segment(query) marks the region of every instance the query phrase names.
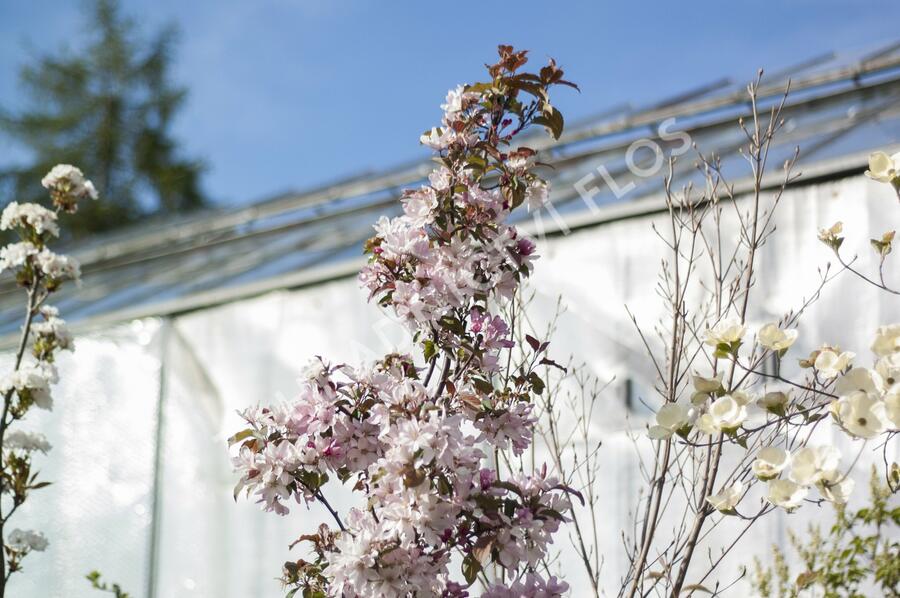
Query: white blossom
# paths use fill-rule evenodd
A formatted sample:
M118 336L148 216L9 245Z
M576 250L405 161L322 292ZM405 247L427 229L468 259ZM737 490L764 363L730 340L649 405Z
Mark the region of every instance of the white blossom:
M535 180L526 188L524 202L529 212L534 211L538 211L546 205L549 199L549 188L547 184L540 180Z
M764 347L773 351L781 351L786 350L793 345L797 338L798 334L797 329L780 329L776 323L769 323L764 326L758 331L757 336L759 343Z
M722 389L722 373L710 378L701 376L696 374L692 374L692 382L696 392L708 394L717 392Z
M884 403L877 395L863 391L854 391L848 395L842 396L830 405L830 410L837 423L849 434L858 438L871 439L885 431L887 427L887 417Z
M768 484L768 490L766 498L771 504L785 509L789 511L793 510L800 506L808 493L808 488L790 480L784 479L773 479Z
M790 479L802 486L812 486L836 470L840 461L840 452L835 448L831 446L808 447L802 448L795 453L791 460L791 466Z
M746 407L731 395L724 395L712 402L707 412L699 417L697 421L697 426L703 433L714 434L724 431L728 432L733 431L740 427L747 415Z
M451 128L446 127L442 129L434 126L431 130L425 133L420 136L420 143L429 147L435 150L441 150L447 148L454 141L455 136Z
M89 197L95 200L99 197L92 182L86 179L80 169L74 166L66 164L58 164L52 168L50 172L43 178L41 182L44 187L50 190L62 190L71 195L77 197Z
M31 228L39 235L49 233L54 236L59 236L59 230L56 214L40 205L32 203L20 204L16 202L10 202L3 211L0 217L0 230L10 230L20 226Z
M668 403L660 407L656 415L656 425L650 427L649 432L650 437L656 439L668 438L682 429L690 425L693 411L690 407L677 403Z
M708 345L715 346L723 343L730 344L738 341L742 339L746 331L746 327L737 316L730 316L722 319L712 327L706 330L704 342Z
M45 550L49 544L44 535L40 532L29 530L14 529L9 535L7 539L7 546L18 552L36 551L40 552Z
M814 362L814 367L823 378L828 379L834 378L850 365L850 363L855 356L852 352L838 352L830 348L823 348L818 354Z
M733 511L741 498L744 491L744 483L737 481L730 486L715 494L706 497L706 501L714 508L721 512L728 512Z
M888 387L895 385L900 383L900 352L896 352L884 356L878 359L875 365L875 369Z
M95 200L99 199L99 194L95 186L92 181L86 180L84 184L84 190L86 194L90 199Z
M47 453L52 447L43 434L18 430L13 430L6 433L5 440L6 448L21 450L27 452L36 452Z
M897 177L900 170L900 152L890 156L880 150L869 155L869 168L865 173L868 177L880 182L890 183Z
M770 446L761 449L752 465L752 471L758 478L765 481L775 478L790 463L790 453L779 447Z
M858 391L879 395L883 393L885 389L883 380L881 376L877 371L859 367L855 367L850 370L839 378L836 383L834 389L836 395L843 396Z
M474 99L478 98L478 94L471 92L465 92L465 84L461 84L456 87L448 91L445 103L440 106L448 118L452 118L457 113L461 111L466 107L466 103Z
M66 350L72 350L74 346L73 338L68 328L66 321L56 315L59 311L51 306L43 306L40 310L45 319L41 322L36 322L32 324L32 332L37 336L52 340L59 349Z
M855 486L854 480L836 470L826 472L816 484L817 489L826 500L836 504L845 504Z
M18 369L7 374L0 380L0 394L4 394L12 390L22 393L27 391L37 407L48 410L52 409L52 398L50 392L50 383L55 382L56 374L52 366L44 364L24 365Z
M44 274L50 278L58 280L79 280L81 275L80 266L76 260L67 256L57 254L45 248L36 257L38 265Z
M890 421L894 430L900 429L900 389L895 389L889 393L884 397L885 413L886 418Z
M871 346L871 350L878 356L881 357L895 353L900 352L900 324L892 324L879 327L876 332L875 338Z
M435 211L438 205L437 197L436 193L432 187L426 186L421 189L413 192L405 193L401 199L405 215L409 218L410 225L414 227L421 227L432 223L435 216Z
M746 406L753 402L755 402L756 398L753 394L747 391L741 390L734 390L731 394L732 398L741 406Z
M19 242L12 243L0 248L0 272L9 269L15 270L25 265L29 258L38 254L39 250L35 245L30 242Z
M780 391L773 391L767 393L757 401L757 405L763 409L770 412L783 414L790 400L790 397L788 393Z

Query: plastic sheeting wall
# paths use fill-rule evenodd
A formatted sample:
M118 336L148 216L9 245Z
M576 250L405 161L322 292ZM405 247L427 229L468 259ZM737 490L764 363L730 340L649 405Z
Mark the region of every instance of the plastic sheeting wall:
M26 575L14 578L14 595L30 598L90 596L82 575L96 567L140 597L153 585L156 598L231 598L283 596L276 578L284 560L301 556L286 549L290 542L325 519L323 511L297 506L287 518L264 513L243 498L235 504L225 438L240 426L235 411L254 403L290 399L299 368L315 354L336 362L359 363L406 344L403 330L367 303L355 280L346 279L291 292L279 292L167 320L149 320L79 338L75 355L63 357L55 410L28 423L45 431L56 447L41 469L56 485L35 495L14 526L44 528L52 542L48 552L28 558ZM625 416L620 383L629 376L637 389L651 389L653 381L641 345L624 310L625 303L648 325L659 316L661 307L654 290L662 247L649 228L663 216L629 219L590 228L544 242L531 288L537 293L530 312L536 322L551 318L562 295L564 309L552 346L558 358L574 355L603 380L617 379L604 396L605 407L594 423L596 436L604 440L603 457L607 461L600 552L605 555L604 582L612 587L626 565L617 530L629 523L630 501L639 483L634 446L622 431ZM756 288L766 290L757 299L753 322L771 321L796 306L817 287L816 269L830 259L829 251L816 240L816 229L840 219L845 223L847 251L868 252L868 237L897 225L884 220L887 213L896 214L895 201L887 188L858 177L791 190L781 202L778 234L764 247ZM805 354L817 340L838 344L867 360L871 333L880 322L900 320L897 304L845 274L839 285L832 285L803 320L796 355ZM785 516L767 518L754 529L752 539L759 553L766 553L767 544L784 541ZM161 437L155 525L153 483L156 433ZM792 526L823 512L810 508L788 519ZM581 597L581 571L577 568L564 571ZM157 430L158 397L163 397L162 428ZM348 499L338 491L335 502L346 508ZM726 568L734 572L741 559L729 561Z

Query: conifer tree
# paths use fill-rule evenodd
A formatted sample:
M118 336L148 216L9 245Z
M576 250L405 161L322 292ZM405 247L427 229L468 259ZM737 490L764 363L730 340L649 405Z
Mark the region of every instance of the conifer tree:
M200 162L183 157L171 132L173 119L186 98L186 90L169 80L176 32L169 26L147 38L141 35L133 19L123 15L116 0L97 0L93 4L88 42L82 49L44 56L21 68L21 91L28 99L27 108L17 114L0 113L0 123L4 131L30 151L33 159L26 165L0 170L4 203L12 200L27 202L41 196L40 177L55 163L78 164L92 174L104 201L87 203L72 224L73 235L79 236L128 224L148 215L177 213L191 210L206 204L199 182L203 167Z

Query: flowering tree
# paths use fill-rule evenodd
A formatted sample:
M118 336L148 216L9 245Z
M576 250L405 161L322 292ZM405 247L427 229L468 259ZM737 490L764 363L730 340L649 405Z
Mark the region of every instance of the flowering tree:
M421 142L435 150L437 166L424 187L402 193L403 216L380 219L364 249L370 257L359 278L373 300L405 322L418 344L419 356L391 354L366 367L355 368L316 358L306 372L298 397L290 404L248 409L243 415L249 426L230 439L237 446L234 464L242 476L235 491L254 495L266 510L285 515L290 501L319 504L329 512L336 527L323 526L299 539L311 543L314 558L285 564L285 583L304 596L466 596L479 579L487 597L560 596L568 585L538 570L575 494L545 469L500 471L499 451L521 454L532 442L534 396L545 389L537 368L555 364L546 357L547 345L529 336L525 347L516 347L497 306L510 299L533 268L535 244L503 221L521 203L537 208L547 199L547 184L536 173L535 151L514 141L531 125L542 125L558 138L564 119L548 99L551 86L571 84L552 60L536 74L521 72L527 53L499 46L499 61L487 68L491 81L458 87L447 94L442 125L422 135ZM327 481L336 479L360 495L359 506L339 514L325 497ZM455 559L461 567L461 577L450 574Z
M854 489L853 468L864 452L876 450L885 467L879 472L892 496L900 491L900 466L895 462L900 414L900 323L875 329L868 359L825 343L810 355L792 360L790 353L801 332L804 312L845 272L891 296L899 294L888 264L895 232L880 232L871 240L873 264L867 269L865 258L842 256L841 223L820 232L819 239L832 249L840 267L824 266L816 289L776 321L751 324L755 305L767 290L758 288L761 249L775 233L775 214L785 190L794 179L795 153L774 176L766 173L773 141L781 128L784 99L762 112L757 103L758 81L747 88L751 117L739 123L747 141L741 150L752 174L741 195L723 173L717 157L699 154L698 165L705 184L673 189L674 158L665 182L666 213L663 226L653 228L665 247L656 291L664 299L664 317L649 326L630 313L654 376L655 414L650 424L632 435L638 454L636 473L641 481L628 525L618 526L628 564L618 584L602 583L603 554L598 553L599 539L609 535L607 494L600 489L609 477L609 457L596 435L596 420L608 414L603 382L577 365L559 379L550 379L541 400L537 442L550 453L556 476L585 495L585 506L573 505L570 537L595 597L609 590L620 596L723 594L746 575L746 570L724 571L720 567L728 554L746 549L747 533L757 521L778 510L789 512L825 502L843 506ZM870 159L868 177L900 190L900 156L875 152ZM830 423L851 449L847 454L823 440L820 432Z
M15 529L5 534L11 518L33 491L48 486L49 482L39 480L32 468L32 458L37 453L47 453L51 447L44 435L20 429L18 425L33 407L48 410L52 408L51 385L58 381L54 360L57 351L73 349L72 339L56 308L45 302L65 282L80 279L79 264L71 258L52 252L47 243L59 235L59 212L76 213L79 200L86 198L97 199L97 193L91 181L86 180L79 169L69 165L57 165L41 181L49 192L53 210L31 203L10 202L0 215L0 230L15 232L20 240L0 248L0 272L10 271L26 294L26 311L12 370L0 379L0 391L3 401L0 423L0 536L3 540L4 554L0 561L0 598L6 595L7 583L12 574L22 570L22 561L31 551L44 551L49 543L41 532Z
M804 312L842 272L850 272L886 293L898 294L885 277L885 261L891 250L893 230L871 240L878 273L870 274L841 255L841 223L821 232L819 238L835 252L841 269L823 268L818 288L800 305L773 322L750 328L751 309L761 290L756 287L761 248L775 232L774 217L784 191L793 180L794 154L774 181L765 175L773 140L784 123L780 115L784 100L762 113L757 106L757 82L747 88L753 117L739 123L747 140L742 152L752 170L748 195L741 198L722 172L718 157L700 155L699 163L706 185L674 190L666 179L667 226L656 231L666 247L658 289L666 304L666 315L649 330L632 316L656 377L655 389L660 405L647 431L635 440L642 451L649 447L650 460L641 463L644 483L634 509L633 529L622 530L629 566L618 590L618 596L721 594L741 578L728 581L718 567L741 542L752 525L775 510L791 511L825 501L842 506L853 490L852 468L865 449L882 451L883 476L892 494L900 490L900 467L893 462L900 423L900 324L883 325L874 331L870 359L825 343L807 357L790 361L789 354L798 337ZM560 442L558 407L546 406L544 432L562 481L580 488L601 477L602 453L583 453L572 466L571 448ZM899 157L877 153L872 155L867 176L900 189ZM822 443L815 433L830 421L847 439L854 452L842 455L838 447ZM574 542L598 597L600 593L598 556L583 542ZM571 512L578 539L598 533L595 518ZM586 392L587 412L592 409L597 393ZM594 496L588 495L588 509L595 509Z

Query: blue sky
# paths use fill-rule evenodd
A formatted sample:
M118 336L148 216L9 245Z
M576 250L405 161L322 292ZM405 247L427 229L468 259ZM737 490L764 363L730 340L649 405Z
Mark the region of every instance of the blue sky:
M181 30L175 77L192 92L175 128L187 151L209 163L204 186L217 203L245 203L291 189L302 189L366 171L385 168L428 155L417 143L418 135L439 119L439 106L448 87L482 76L482 64L493 59L498 42L530 49L535 63L553 55L582 90L581 95L561 88L557 102L570 121L627 101L640 105L722 77L751 78L759 66L774 70L827 51L852 53L900 38L900 4L895 0L801 0L742 2L711 1L673 2L455 1L451 2L348 0L124 0L123 7L149 29L173 21ZM85 24L84 2L56 0L0 0L0 107L16 107L21 100L17 87L17 69L30 55L80 44ZM0 138L0 164L23 159L23 152Z

